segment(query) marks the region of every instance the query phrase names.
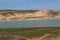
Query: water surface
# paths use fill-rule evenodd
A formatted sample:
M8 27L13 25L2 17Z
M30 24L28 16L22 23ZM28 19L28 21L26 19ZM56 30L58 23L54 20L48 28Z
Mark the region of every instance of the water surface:
M48 19L44 20L28 20L16 21L6 21L0 22L0 28L15 28L28 27L40 27L53 26L60 26L60 19Z

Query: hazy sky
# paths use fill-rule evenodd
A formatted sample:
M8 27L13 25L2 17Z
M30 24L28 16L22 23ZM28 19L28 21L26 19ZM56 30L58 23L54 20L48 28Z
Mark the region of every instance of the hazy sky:
M51 9L56 10L60 10L60 0L0 0L0 9L25 9L29 10L33 9L42 10L46 10Z

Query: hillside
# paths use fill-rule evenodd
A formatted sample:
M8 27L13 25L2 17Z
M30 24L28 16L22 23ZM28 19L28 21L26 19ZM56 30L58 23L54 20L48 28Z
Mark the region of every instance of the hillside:
M60 18L60 14L59 10L0 10L0 20L34 20L44 18L42 19L47 18Z

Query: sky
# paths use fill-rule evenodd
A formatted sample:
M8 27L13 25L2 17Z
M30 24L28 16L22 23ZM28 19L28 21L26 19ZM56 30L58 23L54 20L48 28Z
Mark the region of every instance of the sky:
M60 10L60 0L0 0L0 9L13 9L26 10Z

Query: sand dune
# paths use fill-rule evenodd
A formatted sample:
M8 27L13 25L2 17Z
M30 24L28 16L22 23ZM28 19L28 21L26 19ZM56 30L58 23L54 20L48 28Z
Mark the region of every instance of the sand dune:
M20 13L22 12L17 13L19 12L14 12L8 11L0 12L0 20L32 20L44 18L60 18L60 13L58 12L56 12L52 10L39 10L41 11L34 12L30 12L26 13L28 12Z

